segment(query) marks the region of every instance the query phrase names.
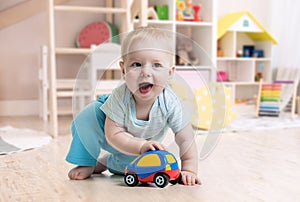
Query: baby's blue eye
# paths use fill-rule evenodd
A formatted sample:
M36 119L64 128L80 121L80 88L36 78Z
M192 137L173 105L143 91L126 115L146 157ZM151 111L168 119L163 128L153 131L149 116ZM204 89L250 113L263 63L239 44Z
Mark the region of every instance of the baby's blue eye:
M151 65L153 66L151 67L157 67L155 68L161 67L163 66L159 63L155 63Z
M131 67L141 67L142 66L141 63L135 62L131 64Z

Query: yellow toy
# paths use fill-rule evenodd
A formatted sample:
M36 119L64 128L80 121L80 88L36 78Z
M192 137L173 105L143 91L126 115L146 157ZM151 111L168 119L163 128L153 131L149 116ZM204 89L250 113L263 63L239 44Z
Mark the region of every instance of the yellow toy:
M179 21L192 21L194 20L194 16L192 11L194 4L193 6L192 0L176 0L176 20Z
M170 83L174 91L181 99L184 103L191 102L187 104L192 106L194 106L194 112L192 118L192 123L193 127L200 129L207 130L215 130L223 128L232 122L236 119L236 114L232 110L232 103L231 88L225 86L220 83L211 83L200 88L194 90L193 95L190 95L191 93L186 83L177 80L177 81L172 80Z
M197 113L194 114L193 118L192 125L197 128L207 130L214 130L221 129L235 120L236 114L232 111L232 107L231 88L224 86L219 83L212 83L204 87L199 88L194 90L195 100L196 98Z
M176 9L177 7L176 14L176 20L179 21L183 21L184 17L183 11L185 10L186 6L185 2L181 0L177 0L176 3Z

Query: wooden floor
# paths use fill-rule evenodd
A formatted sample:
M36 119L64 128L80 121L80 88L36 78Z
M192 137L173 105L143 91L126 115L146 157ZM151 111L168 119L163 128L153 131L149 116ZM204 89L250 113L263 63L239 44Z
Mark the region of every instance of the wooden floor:
M199 173L204 185L191 187L179 185L171 186L161 189L150 186L127 187L123 182L123 178L106 173L83 181L72 181L67 178L67 171L73 167L64 160L71 139L69 130L70 118L60 119L60 136L48 145L41 148L9 155L0 155L0 178L1 202L12 201L110 201L192 201L210 202L215 201L252 201L300 201L300 126L296 129L286 129L271 131L263 131L222 134L219 143L212 153L205 159L200 161ZM28 127L39 130L47 128L47 124L33 117L23 118L0 118L0 127L9 124L16 127ZM200 144L207 136L202 135L197 137Z

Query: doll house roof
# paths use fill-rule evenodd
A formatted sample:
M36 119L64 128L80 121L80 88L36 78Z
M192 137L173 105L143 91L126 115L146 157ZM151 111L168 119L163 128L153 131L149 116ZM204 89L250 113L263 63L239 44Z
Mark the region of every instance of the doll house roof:
M253 41L270 41L274 44L277 44L277 42L272 36L264 27L250 12L245 11L241 12L231 13L226 15L218 21L218 29L217 38L220 39L226 32L231 31L245 32Z

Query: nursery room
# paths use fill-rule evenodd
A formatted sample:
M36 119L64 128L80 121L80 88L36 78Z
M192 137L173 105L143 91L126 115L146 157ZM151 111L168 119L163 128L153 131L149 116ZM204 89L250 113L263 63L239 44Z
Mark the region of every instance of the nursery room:
M0 7L0 176L0 201L207 201L300 201L300 70L298 29L300 2L293 0L281 1L263 0L259 1L209 0L29 0L0 0Z

